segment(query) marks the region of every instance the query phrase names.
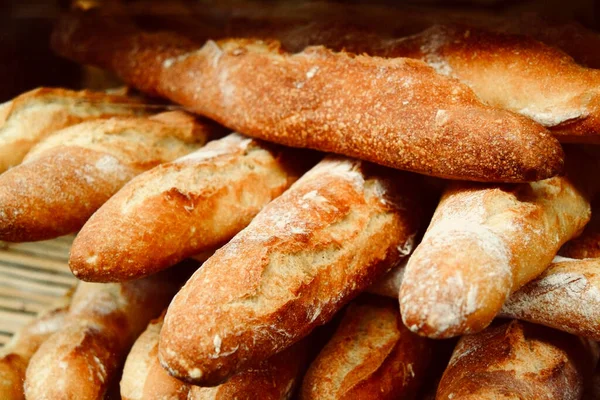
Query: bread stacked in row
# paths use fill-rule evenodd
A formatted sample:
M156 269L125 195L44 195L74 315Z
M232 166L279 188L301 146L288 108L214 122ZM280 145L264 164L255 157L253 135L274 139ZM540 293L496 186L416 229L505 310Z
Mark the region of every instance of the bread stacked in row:
M108 20L102 10L74 11L56 29L53 41L56 51L75 60L107 68L140 91L168 99L183 108L158 114L130 97L118 101L120 109L96 110L90 93L55 92L55 96L90 98L83 112L54 99L24 107L33 117L7 112L0 138L28 134L36 143L0 179L0 241L39 240L79 231L71 249L70 268L81 282L60 326L35 339L17 337L0 363L18 356L23 367L1 386L30 399L98 399L110 390L127 358L120 383L122 399L287 398L318 399L391 398L488 399L578 399L592 392L600 337L597 223L590 223L600 169L600 132L596 69L585 68L556 47L556 38L494 26L441 24L404 38L335 21L257 21L210 31L183 15L184 24L153 32L142 31L127 12ZM48 123L34 135L29 134L36 109ZM180 264L191 257L204 261L184 284L189 267ZM572 36L560 36L563 51L574 48ZM26 94L4 106L3 111L34 96ZM231 134L192 113L221 122ZM24 351L21 342L33 343Z

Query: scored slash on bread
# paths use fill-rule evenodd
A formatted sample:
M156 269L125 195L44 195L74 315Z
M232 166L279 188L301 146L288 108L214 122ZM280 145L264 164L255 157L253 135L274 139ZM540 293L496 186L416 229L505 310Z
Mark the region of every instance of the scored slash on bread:
M345 400L374 398L383 400L388 399L414 399L424 379L433 350L433 342L410 332L403 324L399 312L397 302L377 296L364 295L351 303L345 311L339 326L332 337L309 367L302 384L300 400L324 400L328 399Z
M485 400L508 399L539 399L572 400L581 398L586 384L591 377L598 359L598 345L594 342L545 327L515 320L490 327L476 335L465 335L460 340L438 387L436 400Z
M64 55L113 70L131 85L149 93L159 94L247 135L295 147L305 147L352 156L388 166L440 177L481 181L506 181L519 182L543 179L557 174L562 168L562 151L556 140L541 126L526 118L483 104L467 86L454 79L441 76L423 62L404 58L389 59L332 52L322 47L314 47L295 54L284 53L275 42L266 43L259 40L241 40L209 41L200 50L194 42L176 34L166 33L147 34L128 26L101 25L104 21L87 20L85 15L75 15L61 23L53 35L54 47ZM107 45L118 41L117 49Z
M171 377L161 366L158 359L159 332L163 324L163 316L151 322L133 346L126 361L121 382L121 393L123 400L164 399L175 400L198 400L231 399L250 400L258 397L262 400L279 400L290 399L299 381L307 360L308 338L254 366L231 377L226 383L213 387L202 387L190 385Z
M233 374L267 358L305 337L316 327L325 323L344 305L387 271L404 255L409 253L423 216L417 199L425 194L413 176L362 162L339 157L328 157L308 172L283 194L264 208L248 226L204 263L175 297L167 312L161 335L159 353L162 365L174 376L194 384L207 385L218 384Z
M11 241L30 241L47 239L74 232L82 226L92 213L134 176L158 164L169 161L191 152L203 145L209 135L215 131L216 127L197 120L192 116L180 111L172 111L149 117L118 117L84 122L54 133L31 150L23 163L0 175L0 185L3 189L0 193L0 240Z
M31 148L46 137L55 131L87 120L114 116L143 115L148 114L148 110L139 99L127 96L88 91L75 91L57 88L39 88L23 94L6 103L0 105L0 173L19 164Z
M163 164L136 177L111 198L91 217L75 239L70 256L70 268L79 279L98 282L130 280L155 273L193 255L219 247L246 226L266 204L279 195L316 161L316 157L308 153L269 144L237 134L231 134L223 138L209 143L195 152L169 163Z
M171 274L161 273L143 279L124 283L106 284L80 283L75 292L69 312L61 329L48 338L40 347L31 360L27 370L25 385L26 398L33 400L48 400L63 399L94 400L103 398L106 391L117 376L131 346L152 319L157 317L167 305L181 284L181 277Z

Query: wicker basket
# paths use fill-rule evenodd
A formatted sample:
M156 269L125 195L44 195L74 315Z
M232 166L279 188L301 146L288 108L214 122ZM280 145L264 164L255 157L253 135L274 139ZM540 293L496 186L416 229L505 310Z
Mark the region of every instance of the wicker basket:
M17 330L22 326L34 318L39 311L48 307L55 298L65 295L69 290L75 286L77 280L71 273L67 265L69 250L74 236L66 236L58 239L40 242L11 244L0 242L0 346L4 345Z

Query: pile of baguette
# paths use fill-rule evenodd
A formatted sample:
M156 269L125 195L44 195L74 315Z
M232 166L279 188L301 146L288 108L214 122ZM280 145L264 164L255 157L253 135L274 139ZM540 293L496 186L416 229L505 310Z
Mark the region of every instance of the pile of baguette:
M600 197L600 107L600 40L600 35L571 22L550 21L540 17L506 19L467 13L319 3L275 5L270 9L248 1L235 7L137 1L126 4L82 2L58 22L52 37L53 50L67 58L109 70L135 90L99 92L44 88L28 92L0 106L0 240L12 242L45 240L76 232L68 267L81 281L71 295L50 306L0 350L0 399L281 399L600 399Z

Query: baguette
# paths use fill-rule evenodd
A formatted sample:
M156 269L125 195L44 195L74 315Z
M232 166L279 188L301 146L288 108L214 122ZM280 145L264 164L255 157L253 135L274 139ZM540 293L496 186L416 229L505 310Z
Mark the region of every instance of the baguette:
M414 332L436 338L444 338L480 331L492 321L509 295L544 271L550 263L562 244L579 234L589 220L591 211L588 197L566 177L556 177L531 184L495 186L460 183L450 185L442 198L423 239L408 262L401 286L399 297L403 321Z
M43 342L52 334L60 329L62 325L68 310L70 299L69 297L62 297L47 310L43 312L31 322L26 325L11 338L10 342L0 349L0 399L21 400L25 399L23 390L23 386L27 366L32 356Z
M397 40L387 39L383 33L375 33L369 28L357 29L347 25L322 22L306 24L290 24L280 27L275 23L259 24L260 29L250 27L250 36L280 38L288 48L300 51L309 45L323 45L336 50L345 50L358 54L367 53L371 55L385 57L408 57L423 60L442 74L454 77L469 85L478 97L486 103L522 114L549 128L562 141L579 141L600 143L600 97L595 91L600 82L600 72L577 65L574 60L565 53L526 36L501 32L491 32L482 28L460 25L435 25L421 33ZM234 26L241 25L242 29L234 29L234 33L247 36L248 23L235 23ZM539 29L521 29L544 37L555 43L551 35L543 35ZM202 43L207 35L202 34L194 41ZM192 97L188 94L185 98L188 102ZM515 68L519 70L518 74L513 73ZM328 70L320 72L332 74Z
M558 257L544 273L513 294L503 306L500 315L528 321L544 325L577 335L600 341L600 259L594 259L578 260Z
M433 342L412 333L403 325L396 302L389 299L373 296L363 296L349 305L336 332L311 365L303 380L301 391L301 399L366 399L370 398L385 399L414 399L424 379L432 353Z
M334 26L313 23L296 28L283 28L270 35L281 39L287 48L302 49L307 46L321 44L336 50L344 50L358 54L366 53L375 56L392 58L407 57L422 60L434 68L438 73L455 78L468 85L481 100L490 105L524 115L547 127L560 141L600 143L600 97L596 89L600 84L600 71L580 66L566 53L523 35L495 32L464 25L436 25L418 34L399 39L391 39L368 30L358 30L344 25ZM261 35L269 38L269 29ZM514 74L516 68L520 73Z
M139 100L131 97L88 91L76 91L54 88L39 88L20 95L8 102L0 105L0 173L19 164L30 149L37 143L55 131L90 119L104 118L112 116L143 115L148 113L148 109L144 107Z
M479 97L488 104L522 114L547 127L560 141L600 143L600 95L596 92L600 82L600 71L585 68L578 65L567 54L525 36L496 33L470 27L446 25L437 25L419 34L398 41L387 48L388 56L404 56L423 60L442 74L454 77L468 84Z
M121 392L123 400L159 399L164 400L193 400L234 399L245 400L255 399L259 393L262 400L270 400L289 399L293 393L301 372L307 360L307 340L302 341L265 361L233 376L227 382L215 387L202 387L189 385L172 377L161 367L157 357L159 334L163 321L162 317L151 322L147 329L139 338L134 345L127 359L121 382Z
M519 182L543 179L557 174L562 169L562 149L546 130L526 118L484 105L466 85L439 75L421 61L406 59L389 59L333 52L321 47L312 47L295 54L284 53L277 43L249 39L208 42L199 50L193 40L170 33L147 34L126 26L103 26L105 19L87 20L85 15L62 21L53 36L54 47L62 54L82 62L92 63L113 70L127 82L143 91L161 95L247 135L294 147L306 147L355 157L392 167L445 178L485 181L504 181Z
M409 253L422 216L416 199L422 194L412 176L345 158L328 157L301 178L287 191L264 208L248 226L217 252L197 271L174 299L167 312L158 351L163 365L174 376L197 385L216 385L232 375L283 350L307 335L314 328L327 322L340 308L387 271L404 255Z
M122 117L84 122L56 133L37 145L27 156L24 163L0 175L0 186L4 188L0 193L0 240L11 241L30 241L48 239L74 232L82 226L92 213L129 180L143 171L163 162L172 160L196 149L204 143L211 127L198 122L194 118L179 111L160 114L151 118L139 117Z
M499 315L524 320L543 325L580 336L600 341L600 259L588 259L580 260L556 257L547 269L539 276L511 295L500 310ZM397 299L406 265L399 265L392 270L380 281L367 289L368 292Z
M120 281L142 277L164 269L188 257L217 247L225 243L248 224L264 205L282 193L306 168L312 157L235 134L231 134L171 163L163 164L136 177L99 209L86 224L75 239L70 256L70 268L79 279L99 282Z
M592 375L598 356L597 344L571 335L544 327L514 320L488 329L475 335L468 335L461 338L439 385L436 400L450 399L457 400L536 399L569 400L580 399L583 393L584 385Z
M35 400L86 399L103 399L106 391L118 375L129 349L137 337L146 327L151 319L156 317L164 309L179 286L180 282L172 276L160 274L140 280L119 284L102 284L80 283L74 295L71 307L64 327L45 341L33 357L27 369L25 385L25 394L27 399Z

